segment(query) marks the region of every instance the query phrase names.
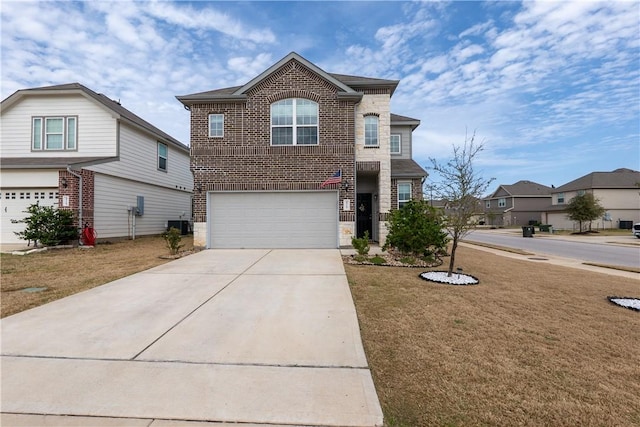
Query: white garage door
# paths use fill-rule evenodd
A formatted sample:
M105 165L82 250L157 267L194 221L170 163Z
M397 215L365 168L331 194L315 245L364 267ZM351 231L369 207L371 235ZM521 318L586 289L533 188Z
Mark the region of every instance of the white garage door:
M215 248L338 248L338 192L329 191L315 192L279 192L209 193L209 207L208 211L209 227L209 246Z
M18 238L14 232L24 231L25 223L12 223L11 220L19 220L23 219L28 215L24 211L32 204L38 203L42 206L58 206L58 188L7 188L0 190L1 230L0 243L7 244L18 244L27 242Z

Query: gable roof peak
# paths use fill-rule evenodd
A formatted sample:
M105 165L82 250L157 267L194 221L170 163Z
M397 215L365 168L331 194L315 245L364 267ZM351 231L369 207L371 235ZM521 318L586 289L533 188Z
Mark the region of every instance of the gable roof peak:
M120 118L145 131L151 134L156 138L168 142L184 151L188 152L189 148L184 144L122 106L119 100L114 100L103 94L95 92L82 84L77 82L23 89L18 90L1 102L3 112L5 111L26 96L50 95L66 95L79 94L95 102L115 114Z
M259 75L254 78L246 84L242 86L233 93L233 95L243 95L261 82L274 72L282 67L289 62L294 60L302 64L302 65L339 88L340 91L349 94L356 94L356 91L319 67L306 59L297 53L293 51L287 55Z

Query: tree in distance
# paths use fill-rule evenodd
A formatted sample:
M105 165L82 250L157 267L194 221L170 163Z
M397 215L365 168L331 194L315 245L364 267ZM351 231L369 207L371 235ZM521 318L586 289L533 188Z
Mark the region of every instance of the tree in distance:
M605 212L605 208L600 204L598 199L591 193L586 193L578 195L571 200L567 206L567 216L570 220L579 222L579 231L583 232L583 222L589 222L589 232L591 229L591 221L592 221L602 216Z

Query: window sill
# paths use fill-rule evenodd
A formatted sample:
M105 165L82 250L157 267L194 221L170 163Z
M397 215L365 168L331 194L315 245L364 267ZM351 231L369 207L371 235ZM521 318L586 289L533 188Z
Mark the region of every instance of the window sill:
M364 145L364 148L367 149L379 149L380 147L380 145Z

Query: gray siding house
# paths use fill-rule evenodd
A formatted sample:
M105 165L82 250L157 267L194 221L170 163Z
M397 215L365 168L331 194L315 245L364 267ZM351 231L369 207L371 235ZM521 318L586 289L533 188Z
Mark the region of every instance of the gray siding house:
M543 222L543 213L551 203L551 194L552 188L530 181L522 180L510 185L500 185L490 196L483 199L484 205L484 211L487 225L496 226L507 226L528 225L530 221Z

